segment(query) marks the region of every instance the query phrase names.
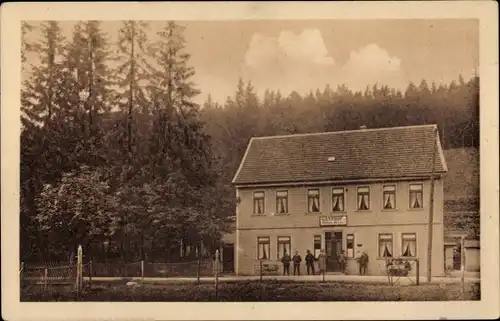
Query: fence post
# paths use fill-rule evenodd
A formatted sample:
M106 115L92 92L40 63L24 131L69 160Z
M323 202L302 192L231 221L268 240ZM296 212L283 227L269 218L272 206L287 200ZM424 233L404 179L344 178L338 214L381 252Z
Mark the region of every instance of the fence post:
M419 259L416 259L416 278L417 276L416 282L417 287L420 283L419 280L420 282L420 263Z
M260 266L260 270L259 268L260 274L260 281L264 280L263 279L263 265L262 260L259 261L260 263L259 262Z
M82 288L82 262L83 258L82 247L81 245L78 246L77 255L77 281L76 279L77 285L77 299L78 297L79 299Z
M215 256L215 285L216 299L218 302L219 297L218 290L218 283L219 265L219 251L217 248Z
M144 260L141 260L141 282L143 285L144 281Z
M45 267L44 272L44 290L45 292L47 288L48 274L48 269L49 268Z

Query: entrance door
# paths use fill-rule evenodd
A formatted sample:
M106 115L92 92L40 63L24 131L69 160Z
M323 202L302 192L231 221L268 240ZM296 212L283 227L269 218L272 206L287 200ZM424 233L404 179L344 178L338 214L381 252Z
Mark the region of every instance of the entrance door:
M326 257L327 255L326 262L326 272L340 272L340 267L337 258L338 253L342 250L342 232L325 232L325 241Z
M222 263L223 273L234 273L234 244L230 243L227 243L223 245L223 253L222 257L223 261Z

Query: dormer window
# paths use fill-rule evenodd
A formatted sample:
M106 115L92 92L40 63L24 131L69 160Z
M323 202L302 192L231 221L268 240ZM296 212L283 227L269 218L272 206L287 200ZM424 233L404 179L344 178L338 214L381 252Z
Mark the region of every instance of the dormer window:
M287 214L288 212L288 191L277 191L276 194L276 208L277 214Z
M253 198L254 196L254 203L253 201L254 206L253 213L256 215L263 215L264 213L264 204L265 196L264 192L254 192Z

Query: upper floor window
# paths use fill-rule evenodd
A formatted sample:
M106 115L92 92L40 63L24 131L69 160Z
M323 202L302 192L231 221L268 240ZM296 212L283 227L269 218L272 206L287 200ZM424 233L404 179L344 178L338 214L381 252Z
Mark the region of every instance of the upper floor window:
M278 252L277 253L277 259L280 260L282 259L285 253L291 256L291 237L287 236L278 236L277 241Z
M322 248L322 242L321 240L322 236L320 235L315 235L314 238L314 254L315 258L318 258L321 250Z
M379 234L379 252L378 250L379 257L392 257L393 255L393 236L394 235L386 233L388 234Z
M263 215L264 213L264 204L265 196L264 192L254 192L253 197L254 197L253 206L253 213L257 215Z
M396 185L384 185L383 188L383 209L395 209L396 207Z
M402 248L401 248L403 257L416 257L416 248L417 244L416 239L416 233L402 233Z
M354 245L355 243L354 234L347 234L346 237L346 244L347 254L346 252L347 257L352 258L354 257Z
M364 186L362 187L358 187L357 192L357 209L362 211L363 210L369 210L370 208L370 190L368 186Z
M421 184L410 184L409 187L409 192L410 208L414 209L423 208L423 185Z
M332 191L332 211L335 212L340 212L344 211L344 188L333 188Z
M276 196L276 210L278 214L284 214L288 213L288 191L277 191Z
M309 189L308 192L308 211L311 212L319 212L320 210L320 194L319 189Z

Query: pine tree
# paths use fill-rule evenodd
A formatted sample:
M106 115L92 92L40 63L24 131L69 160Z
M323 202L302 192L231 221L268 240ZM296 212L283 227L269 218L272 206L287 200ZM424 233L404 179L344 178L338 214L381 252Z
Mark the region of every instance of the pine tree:
M57 108L54 97L61 78L61 58L63 54L65 40L58 22L54 21L50 21L42 24L40 30L42 36L42 40L31 45L31 49L39 54L40 60L38 64L32 66L32 71L30 77L25 81L21 96L21 107L24 120L39 125L43 125L48 123Z

